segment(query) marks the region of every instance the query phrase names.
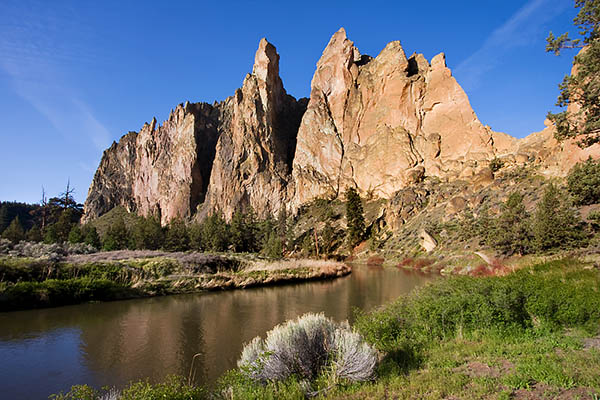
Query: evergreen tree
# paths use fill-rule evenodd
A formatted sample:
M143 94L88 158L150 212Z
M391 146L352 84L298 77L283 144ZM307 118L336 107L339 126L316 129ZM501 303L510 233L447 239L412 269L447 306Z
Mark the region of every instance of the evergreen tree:
M600 141L600 73L600 5L600 0L575 0L575 7L580 9L573 23L579 28L580 38L571 38L567 32L557 37L551 32L547 39L546 51L553 52L558 55L563 49L584 48L586 49L574 58L575 74L567 75L559 86L561 92L557 101L557 106L564 107L574 104L578 105L574 109L561 112L556 114L548 113L548 118L556 124L557 128L556 136L559 140L580 135L584 137L578 142L582 148Z
M9 211L7 206L5 204L1 204L0 207L0 234L2 234L5 229L9 226L12 221L10 217Z
M226 251L230 244L229 235L229 229L228 225L223 218L220 213L217 212L207 217L202 224L202 243L205 250L218 251Z
M279 236L277 229L277 222L273 218L269 216L263 220L258 224L257 235L257 239L256 239L258 243L257 247L260 247L260 249L264 249L269 246L269 241L273 241L272 237L273 233L277 236ZM279 238L279 242L283 245L281 238Z
M577 163L570 172L567 178L568 186L568 190L572 197L575 204L578 205L588 205L600 202L600 161L594 161L590 158L584 162Z
M25 239L25 233L21 224L18 215L12 221L8 227L2 232L2 238L7 239L16 244L17 243Z
M39 227L35 226L34 226L27 232L26 239L27 241L36 242L41 242L43 239L41 231Z
M47 227L44 233L44 240L43 238L44 243L49 244L54 243L58 243L59 239L57 231L56 226L57 225L53 224L48 226Z
M84 243L85 243L94 247L97 249L100 249L102 244L99 236L97 231L95 227L91 225L84 225L82 229L82 231L84 238Z
M365 231L365 225L363 209L361 199L357 191L353 187L349 187L345 192L346 202L346 213L348 232L348 240L351 247L353 247L360 243L364 237Z
M184 221L178 218L176 218L169 223L167 230L165 241L165 249L171 251L185 251L189 249L189 238L187 228Z
M78 218L74 217L74 212L71 208L67 208L62 211L58 220L54 225L55 234L56 242L61 243L68 241L70 232L72 228L77 222Z
M133 243L131 247L134 247L138 249L156 250L162 247L164 243L165 237L162 226L157 218L153 216L139 218L134 227L131 237Z
M81 229L79 225L80 224L74 224L71 229L68 236L68 241L73 244L77 243L81 243L84 241L84 237Z
M246 223L245 216L242 212L238 210L233 215L230 224L230 230L229 228L231 245L234 252L241 252L248 251L247 232L247 228Z
M581 226L581 220L572 208L567 198L553 183L546 187L542 200L538 203L533 223L534 245L536 250L543 251L554 248L579 246L585 243L586 239L586 235Z
M490 244L493 238L493 234L494 222L492 218L489 213L489 204L484 204L480 210L475 223L476 235L480 237L480 244Z
M263 247L262 252L266 257L273 259L281 259L283 256L283 248L281 239L276 231L271 231Z
M492 245L504 253L509 255L515 253L522 255L530 251L531 243L531 230L529 222L530 217L525 208L522 195L516 192L511 194L504 205L501 215L497 218L491 239Z
M325 255L331 255L336 245L337 234L335 230L329 221L326 221L324 226L319 235L320 239L319 243L320 243L321 252Z
M129 241L129 234L124 222L123 218L119 217L113 223L108 229L104 238L103 245L103 249L107 251L126 249L128 245Z
M202 241L202 225L196 222L190 225L188 229L190 241L190 247L192 250L201 251L205 248Z
M468 240L472 238L477 235L477 222L470 208L466 208L463 214L462 218L459 223L459 227L458 231L459 235L462 240Z

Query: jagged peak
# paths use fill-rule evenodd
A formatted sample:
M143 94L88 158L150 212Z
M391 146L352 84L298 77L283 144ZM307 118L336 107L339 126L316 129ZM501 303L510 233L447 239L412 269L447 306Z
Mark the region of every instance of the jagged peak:
M400 41L393 41L388 43L385 47L379 54L376 59L381 62L395 62L406 63L407 59L406 55Z
M325 63L330 59L338 55L342 55L342 57L350 62L358 62L361 57L360 53L354 45L354 43L348 39L344 28L342 27L335 33L333 35L325 48L321 57L317 65L321 65Z
M431 63L431 68L434 69L440 69L447 68L446 59L445 53L441 52L432 58Z
M252 74L264 81L269 81L269 78L278 77L279 75L279 56L275 46L268 42L266 38L262 38L259 43L259 46L256 52L254 65Z

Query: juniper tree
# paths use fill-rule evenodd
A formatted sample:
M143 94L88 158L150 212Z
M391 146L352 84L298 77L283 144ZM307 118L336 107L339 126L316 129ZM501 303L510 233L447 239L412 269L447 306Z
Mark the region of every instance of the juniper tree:
M186 225L184 221L178 218L176 218L170 222L167 228L164 246L165 250L176 251L184 251L189 249L189 238Z
M588 160L576 164L570 172L567 178L568 186L568 190L572 197L575 204L578 205L587 205L600 202L600 161L593 161L590 157Z
M565 248L578 246L584 244L586 240L586 235L581 226L581 220L573 209L568 199L554 184L550 184L546 188L540 202L538 203L533 222L533 243L536 250L543 251L554 248Z
M551 31L547 39L546 51L559 55L563 49L584 49L574 59L573 64L575 68L573 74L565 76L559 87L561 91L556 103L558 107L576 106L556 114L548 113L548 118L555 123L557 128L556 137L560 140L581 135L578 143L582 147L586 147L600 141L600 73L600 12L600 0L575 0L575 7L580 10L573 21L575 26L579 29L579 37L571 38L568 32L555 37Z
M363 209L361 199L355 188L350 187L345 191L346 203L346 214L348 231L347 233L350 246L354 247L363 240L365 232L365 223Z
M503 207L502 212L495 222L495 226L493 230L493 234L490 239L493 245L504 253L509 254L517 253L523 255L530 251L531 243L531 230L529 222L530 217L525 208L522 195L514 191L509 197Z
M108 251L126 249L129 243L129 233L125 224L123 218L119 217L109 227L104 238L103 243L103 249Z
M25 233L21 224L18 216L16 216L9 225L2 233L2 238L7 239L14 243L18 243L20 241L25 239Z

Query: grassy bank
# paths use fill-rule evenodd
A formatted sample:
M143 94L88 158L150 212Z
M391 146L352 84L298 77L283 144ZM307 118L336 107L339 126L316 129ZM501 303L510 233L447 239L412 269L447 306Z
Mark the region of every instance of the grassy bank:
M452 277L437 281L368 314L360 313L355 328L381 353L377 380L369 383L332 382L326 370L312 384L311 391L323 398L365 398L450 399L567 398L596 399L600 392L600 339L597 335L600 322L600 273L594 264L570 259L564 259L534 265L502 277ZM307 385L294 379L283 382L272 382L265 385L254 383L237 370L223 378L220 394L227 393L226 398L303 398Z
M301 399L309 395L319 398L388 399L536 399L540 398L579 399L598 399L600 390L600 272L593 262L571 259L563 259L539 263L502 277L451 277L436 281L370 313L359 312L355 328L380 354L376 380L364 383L355 383L333 378L332 370L326 366L310 383L293 376L283 381L254 382L246 370L232 370L224 376L215 390L187 398L258 399ZM138 395L123 398L152 398Z
M350 268L340 263L303 260L291 260L271 262L267 260L238 255L214 255L199 253L172 253L145 251L121 251L72 256L60 261L19 257L0 257L0 311L57 306L92 301L103 301L214 290L232 289L338 277L350 273Z

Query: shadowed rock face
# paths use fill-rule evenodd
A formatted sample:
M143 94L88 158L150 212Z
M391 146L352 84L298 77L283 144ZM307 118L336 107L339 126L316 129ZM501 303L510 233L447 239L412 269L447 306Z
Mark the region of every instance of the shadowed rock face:
M578 160L600 156L600 143L582 151L571 140L560 144L553 139L554 126L520 140L495 131L481 124L471 107L468 98L447 67L443 52L428 62L420 53L407 57L399 41L389 43L376 58L360 54L342 28L334 34L318 62L311 84L310 99L297 100L287 94L279 75L279 57L274 46L262 39L256 53L253 69L233 96L213 105L202 103L179 105L160 127L155 120L143 126L139 133L131 132L105 151L89 191L85 206L85 220L93 219L118 206L146 215L160 215L163 224L174 218L203 217L219 210L229 219L235 211L253 209L262 217L276 213L283 207L294 212L300 205L317 197L337 197L349 186L356 187L363 196L388 198L428 176L436 176L443 180L466 179L477 185L488 185L494 181L488 162L496 157L513 166L534 162L549 176L563 176Z
M174 218L185 218L195 211L196 205L204 200L207 190L219 132L220 108L201 103L195 104L186 103L175 108L163 125L157 127L155 118L150 124L144 124L139 133L131 132L112 145L104 154L89 191L85 206L85 219L90 220L107 212L115 206L122 206L129 211L134 211L144 215L159 215L163 224Z

